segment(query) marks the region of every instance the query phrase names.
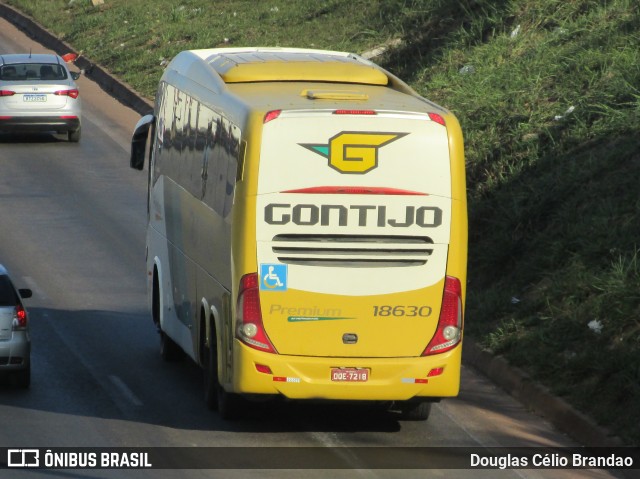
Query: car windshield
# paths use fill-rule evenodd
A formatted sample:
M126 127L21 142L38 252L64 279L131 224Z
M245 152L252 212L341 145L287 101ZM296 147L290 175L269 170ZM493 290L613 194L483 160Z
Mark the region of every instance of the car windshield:
M45 80L63 80L67 79L67 74L66 70L62 65L43 63L26 63L22 64L14 64L4 65L0 67L0 80L5 81L22 81Z
M15 290L10 281L8 276L4 275L0 275L0 307L13 306L17 305L17 299Z

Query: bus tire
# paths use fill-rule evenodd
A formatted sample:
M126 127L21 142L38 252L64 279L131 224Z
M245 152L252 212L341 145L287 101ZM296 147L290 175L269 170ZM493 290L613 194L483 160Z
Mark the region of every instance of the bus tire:
M159 330L160 336L160 354L163 360L169 362L174 362L180 360L183 356L183 352L181 348L165 333L161 330Z
M242 397L237 394L227 392L221 385L218 385L218 413L223 420L230 421L239 419L241 415L242 401Z
M401 419L405 420L414 421L424 421L428 420L431 411L432 403L430 402L423 402L407 401L399 404Z
M204 348L205 356L203 363L204 395L206 405L209 410L218 410L218 394L219 384L217 376L217 351L213 346L214 342L210 341L210 347L202 346Z

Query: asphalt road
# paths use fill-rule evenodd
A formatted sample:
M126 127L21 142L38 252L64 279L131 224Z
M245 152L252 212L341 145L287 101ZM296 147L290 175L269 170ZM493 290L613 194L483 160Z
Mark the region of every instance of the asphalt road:
M428 422L403 422L391 413L359 406L279 403L249 405L246 419L231 424L206 409L202 396L200 370L190 362L164 363L159 356L159 340L147 311L145 268L146 174L128 168L130 133L139 116L112 99L85 77L79 81L83 105L83 137L79 144L68 143L63 136L44 134L32 136L0 135L0 262L8 267L19 287L32 287L35 296L27 302L31 317L33 374L31 389L24 391L0 385L0 447L212 447L303 446L328 448L330 454L341 456L350 469L328 471L314 468L303 472L308 477L363 477L370 478L459 477L576 478L576 470L406 470L372 469L366 461L349 455L345 446L378 446L393 458L392 447L411 446L507 447L524 446L572 446L576 445L476 373L464 367L461 396L436 405ZM109 478L300 477L302 472L294 470L169 470L135 471L68 469L48 470L11 470L0 471L0 478ZM47 51L0 19L0 54L22 51ZM613 477L603 471L579 471L579 477ZM247 448L246 456L249 461L253 453Z

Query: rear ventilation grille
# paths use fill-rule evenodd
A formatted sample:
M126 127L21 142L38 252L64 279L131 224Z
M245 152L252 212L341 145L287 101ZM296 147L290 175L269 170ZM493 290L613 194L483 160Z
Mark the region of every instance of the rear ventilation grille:
M281 263L298 265L315 266L327 266L364 267L368 268L379 267L391 267L420 266L425 265L432 252L433 241L428 237L401 236L361 235L326 235L286 234L273 237L272 250Z

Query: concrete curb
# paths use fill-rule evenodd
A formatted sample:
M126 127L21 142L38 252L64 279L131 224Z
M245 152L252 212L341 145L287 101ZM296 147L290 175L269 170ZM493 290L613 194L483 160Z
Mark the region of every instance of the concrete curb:
M474 368L482 373L507 392L527 408L550 421L555 427L564 432L578 442L588 447L620 447L625 446L623 441L606 429L596 424L591 418L576 410L568 403L562 399L555 396L546 388L537 383L526 373L518 368L511 366L506 359L500 356L494 356L489 352L481 348L473 339L465 338L463 346L463 358L465 364Z
M465 337L463 349L463 356L465 365L472 367L485 375L519 401L527 408L544 417L560 430L566 433L579 443L589 447L616 447L625 446L621 439L598 425L590 418L576 410L565 401L552 395L547 389L534 382L528 375L521 370L513 367L503 358L480 348L474 340ZM153 108L153 104L145 99L130 86L115 77L102 67L81 56L76 62L77 67L84 69L87 77L94 81L105 91L122 103L142 115L149 113ZM11 7L0 2L0 16L9 21L35 40L60 54L74 52L73 48L37 23Z

